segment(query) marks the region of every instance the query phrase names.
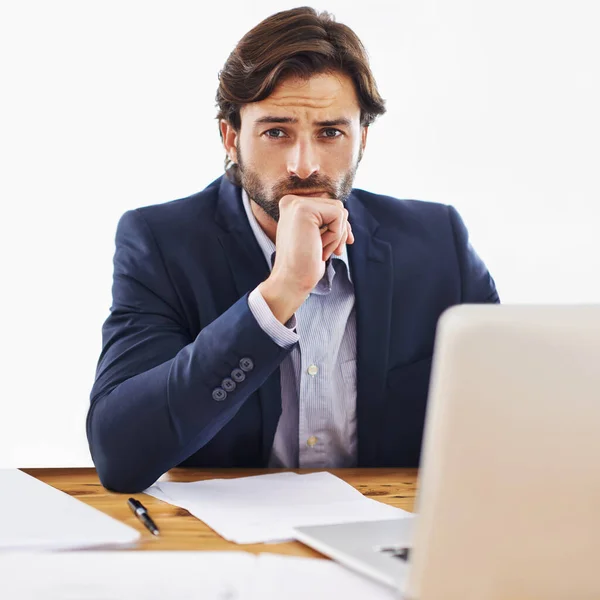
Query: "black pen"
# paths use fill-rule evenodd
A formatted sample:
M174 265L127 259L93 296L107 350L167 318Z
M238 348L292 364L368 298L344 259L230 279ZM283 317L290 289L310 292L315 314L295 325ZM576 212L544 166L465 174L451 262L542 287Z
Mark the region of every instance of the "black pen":
M158 537L159 531L157 527L154 522L149 515L145 507L137 500L133 498L129 498L127 502L132 511L151 533Z

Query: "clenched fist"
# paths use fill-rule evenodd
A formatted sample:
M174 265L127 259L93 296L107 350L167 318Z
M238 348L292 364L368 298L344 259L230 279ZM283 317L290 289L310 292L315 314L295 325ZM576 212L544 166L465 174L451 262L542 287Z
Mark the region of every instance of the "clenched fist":
M345 244L351 244L355 241L348 219L348 212L341 201L330 198L323 193L305 195L296 194L283 196L278 204L280 214L276 236L276 257L270 277L259 286L259 290L275 316L281 323L286 323L302 304L324 274L326 262L333 253L341 255Z

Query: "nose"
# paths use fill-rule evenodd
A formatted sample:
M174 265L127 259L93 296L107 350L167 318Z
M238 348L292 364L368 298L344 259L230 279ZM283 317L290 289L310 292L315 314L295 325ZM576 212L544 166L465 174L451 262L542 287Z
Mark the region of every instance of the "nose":
M310 140L298 140L294 146L290 150L287 163L287 168L289 176L295 176L301 179L307 179L312 175L319 172L320 167L317 152Z

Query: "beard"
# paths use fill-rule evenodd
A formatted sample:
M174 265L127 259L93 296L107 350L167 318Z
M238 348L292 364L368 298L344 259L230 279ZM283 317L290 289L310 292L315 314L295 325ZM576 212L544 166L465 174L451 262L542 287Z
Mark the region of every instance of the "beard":
M239 145L236 146L238 171L242 186L250 198L260 206L269 217L278 222L280 217L279 202L283 196L299 191L319 189L327 193L330 198L340 200L345 203L351 192L357 169L362 157L362 148L360 149L359 156L355 165L338 179L334 180L326 175L314 174L304 180L294 176L283 179L269 187L261 179L258 173L244 164Z

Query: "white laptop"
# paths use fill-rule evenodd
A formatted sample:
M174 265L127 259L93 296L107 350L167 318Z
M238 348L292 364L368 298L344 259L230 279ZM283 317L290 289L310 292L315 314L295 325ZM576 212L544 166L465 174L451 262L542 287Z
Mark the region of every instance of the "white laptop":
M422 600L600 600L600 306L545 306L463 305L447 310L438 323L421 464L416 519L297 528L297 539L348 566L397 588L404 598Z

